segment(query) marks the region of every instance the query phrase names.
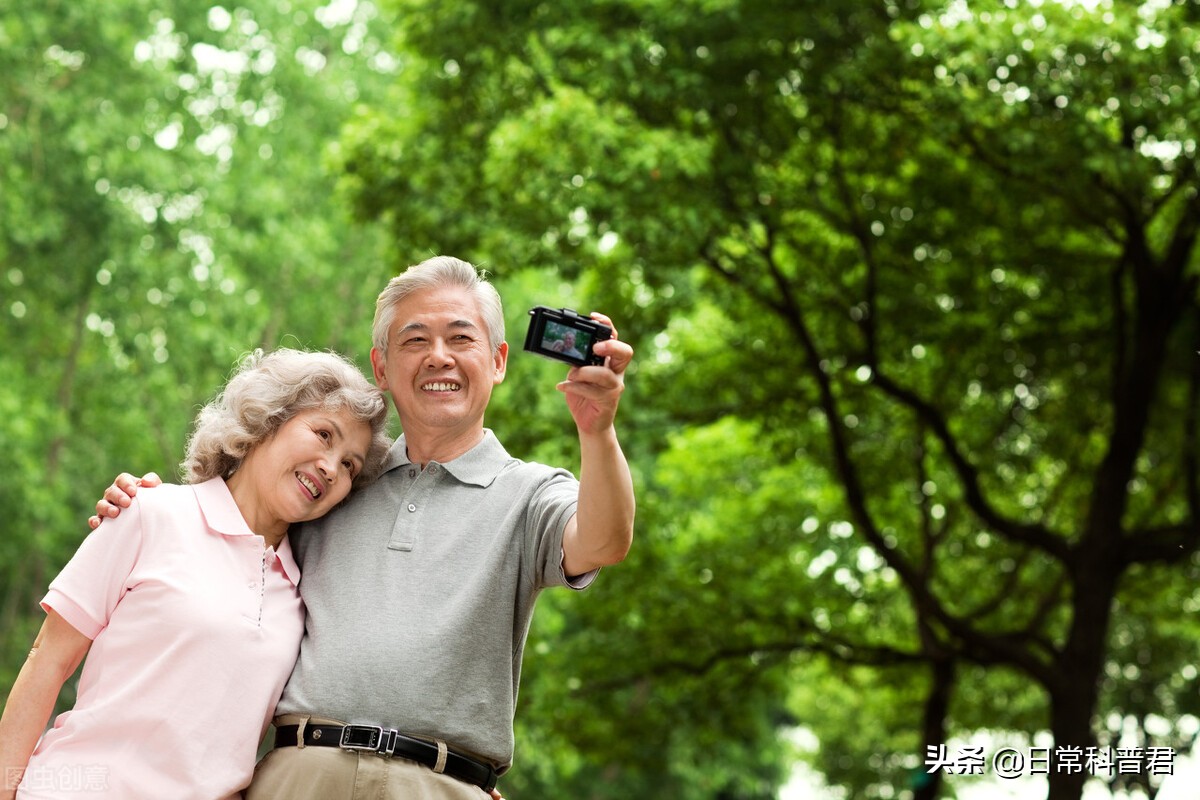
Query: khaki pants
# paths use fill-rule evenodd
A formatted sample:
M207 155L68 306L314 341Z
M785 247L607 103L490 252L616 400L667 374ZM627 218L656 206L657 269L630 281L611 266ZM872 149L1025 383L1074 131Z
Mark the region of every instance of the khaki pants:
M427 767L399 757L385 758L370 752L353 752L334 747L298 746L272 749L258 764L251 784L245 794L246 800L478 800L491 797L478 787L432 771ZM275 720L276 725L294 725L310 721L315 724L344 724L338 721L284 714Z

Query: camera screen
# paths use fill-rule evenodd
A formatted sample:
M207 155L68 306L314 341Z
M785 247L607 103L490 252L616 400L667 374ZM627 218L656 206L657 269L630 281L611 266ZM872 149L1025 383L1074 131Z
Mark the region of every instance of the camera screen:
M562 354L574 358L585 358L590 351L593 338L591 334L561 323L547 321L544 328L541 346L543 350Z

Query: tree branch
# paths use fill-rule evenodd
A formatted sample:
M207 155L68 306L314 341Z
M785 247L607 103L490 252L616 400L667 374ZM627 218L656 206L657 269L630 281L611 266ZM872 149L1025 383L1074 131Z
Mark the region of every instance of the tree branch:
M1171 564L1190 558L1200 545L1200 524L1194 516L1190 521L1176 525L1147 528L1133 531L1124 539L1121 555L1125 563L1160 563Z
M887 394L915 412L920 419L930 428L943 447L962 485L968 506L989 527L1010 540L1034 547L1064 562L1070 558L1070 549L1065 541L1042 525L1023 523L1003 516L985 497L977 468L964 455L942 414L931 404L874 368L871 382Z
M699 658L689 656L652 662L647 669L601 681L587 682L580 691L584 695L627 687L649 678L665 678L678 675L703 676L723 664L763 655L785 656L800 652L822 655L845 664L869 666L894 666L925 663L927 659L922 654L881 646L867 646L850 642L810 627L811 638L753 642L718 648Z

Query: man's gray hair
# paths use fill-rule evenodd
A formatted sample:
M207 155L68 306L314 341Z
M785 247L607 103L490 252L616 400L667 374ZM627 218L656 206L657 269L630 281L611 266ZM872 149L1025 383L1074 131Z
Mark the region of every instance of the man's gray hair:
M468 291L476 300L487 332L492 353L496 353L504 341L505 329L501 299L496 289L476 267L465 261L450 256L439 256L428 259L410 267L398 276L392 279L378 297L372 332L373 346L386 356L389 331L395 319L395 308L405 298L417 291L450 287L457 287Z

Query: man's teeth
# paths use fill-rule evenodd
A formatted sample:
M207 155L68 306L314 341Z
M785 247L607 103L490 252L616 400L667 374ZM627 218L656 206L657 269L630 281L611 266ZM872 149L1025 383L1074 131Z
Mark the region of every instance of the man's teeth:
M421 388L425 391L456 391L461 388L458 383L446 382L435 382L426 384Z
M314 498L319 497L322 491L305 475L298 473L298 477L301 483L307 488Z

